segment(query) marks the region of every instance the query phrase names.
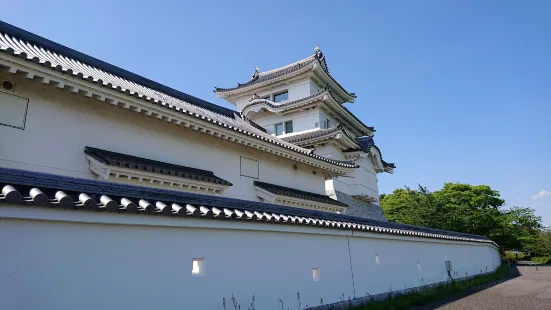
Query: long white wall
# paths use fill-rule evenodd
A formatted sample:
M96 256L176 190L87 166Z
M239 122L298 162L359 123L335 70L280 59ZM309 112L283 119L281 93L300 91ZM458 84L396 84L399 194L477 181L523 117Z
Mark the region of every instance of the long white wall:
M11 75L4 77L16 82L15 94L29 99L25 130L0 125L0 166L95 179L95 175L90 172L88 162L83 151L85 146L90 146L131 155L212 171L218 176L235 184L226 190L225 196L250 200L257 200L252 178L241 176L240 163L241 156L259 161L259 180L321 194L325 193L323 171L286 159L247 147L239 145L188 129L163 122L87 98ZM294 169L294 163L299 168Z
M497 251L492 245L405 237L309 227L238 222L158 217L138 215L112 214L9 205L0 205L0 247L2 251L0 269L0 309L136 309L155 309L162 305L162 309L222 309L222 298L226 297L227 303L233 294L245 310L254 293L257 309L279 309L279 298L284 302L285 308L297 309L297 291L303 307L336 302L345 299L394 291L440 281L446 277L444 259L450 259L454 269L461 275L494 270L501 262ZM205 258L206 274L201 277L191 276L193 258ZM312 276L312 268L318 268L320 277L316 283Z

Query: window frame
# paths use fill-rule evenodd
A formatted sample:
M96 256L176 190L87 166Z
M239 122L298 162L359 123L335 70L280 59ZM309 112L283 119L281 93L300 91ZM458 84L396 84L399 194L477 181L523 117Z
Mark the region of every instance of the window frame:
M272 101L276 103L278 103L284 101L289 100L289 95L288 90L286 90L272 94ZM278 101L276 101L276 97L284 94L286 94L286 98L282 100Z
M294 131L293 120L289 120L291 121L287 121L283 122L284 126L284 134L293 133ZM291 126L291 130L289 131L287 131L287 125L290 124Z
M278 123L274 124L274 132L275 136L280 136L284 134L284 126L283 122ZM281 128L281 133L278 134L278 126L282 127Z

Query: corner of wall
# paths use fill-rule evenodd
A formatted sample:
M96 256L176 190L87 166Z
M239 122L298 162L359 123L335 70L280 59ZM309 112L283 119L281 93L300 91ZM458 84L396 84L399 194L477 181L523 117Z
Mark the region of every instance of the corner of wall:
M348 215L370 219L382 221L387 221L387 220L381 207L380 206L358 200L342 192L338 191L334 191L336 200L347 204L349 206L344 214Z

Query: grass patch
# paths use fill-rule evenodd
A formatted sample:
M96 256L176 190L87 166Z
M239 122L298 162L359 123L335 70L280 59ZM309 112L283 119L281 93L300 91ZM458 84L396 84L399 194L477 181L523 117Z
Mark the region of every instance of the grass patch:
M532 257L531 261L536 263L543 264L551 264L551 257L547 256L549 257Z
M359 306L348 308L351 310L370 310L375 309L379 310L392 309L407 309L416 306L421 306L431 302L441 300L445 297L459 293L468 289L503 279L510 274L509 266L506 264L502 264L494 273L486 275L482 275L466 280L442 284L423 291L399 295L391 295L388 299L370 302Z
M519 260L524 258L525 256L525 254L521 252L514 252L506 251L505 254L505 258L515 261L515 262Z

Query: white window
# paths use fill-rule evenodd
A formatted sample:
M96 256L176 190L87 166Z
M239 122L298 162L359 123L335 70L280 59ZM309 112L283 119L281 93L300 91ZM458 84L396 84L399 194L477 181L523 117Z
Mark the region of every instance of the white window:
M320 280L320 272L318 268L312 268L312 275L314 282L319 282Z
M241 157L241 163L240 161L241 168L241 176L244 176L253 178L258 179L259 177L259 163L257 160L251 159L245 157Z
M2 92L0 92L0 125L11 127L24 130L25 128L26 117L28 105L29 100L25 98Z
M196 277L205 276L206 274L206 263L205 258L193 258L192 261L192 276Z
M326 129L334 127L334 124L328 119L324 116L320 114L320 128L322 129Z
M273 101L277 103L278 102L285 101L283 100L288 100L288 91L285 91L280 93L274 94L274 98Z
M279 136L287 133L291 133L294 131L293 126L293 121L291 120L292 121L287 121L282 123L278 123L264 127L265 128L267 133L273 135Z

